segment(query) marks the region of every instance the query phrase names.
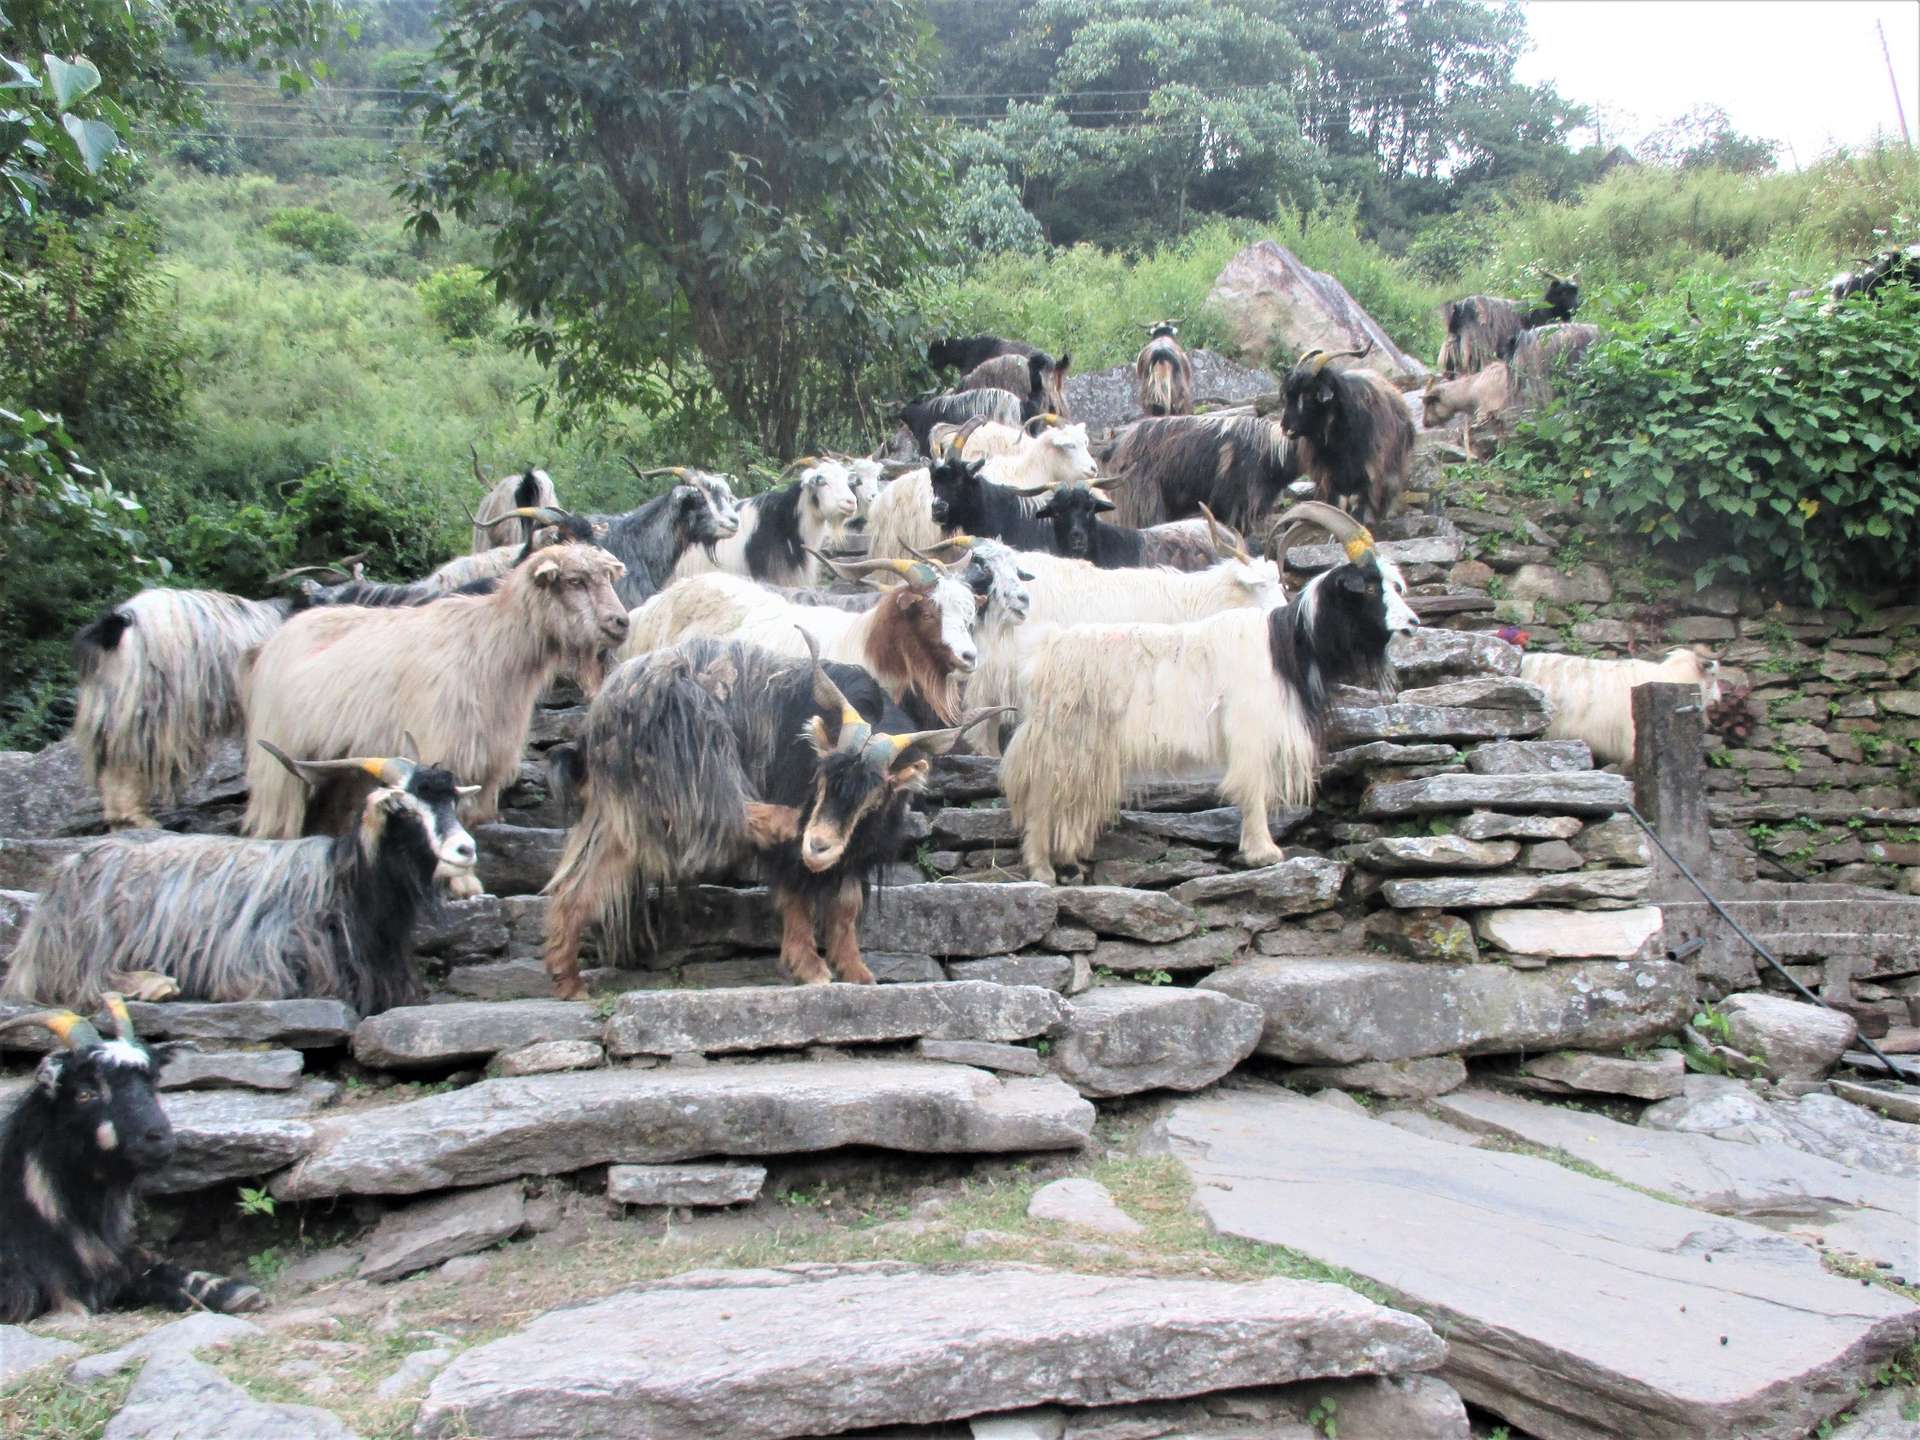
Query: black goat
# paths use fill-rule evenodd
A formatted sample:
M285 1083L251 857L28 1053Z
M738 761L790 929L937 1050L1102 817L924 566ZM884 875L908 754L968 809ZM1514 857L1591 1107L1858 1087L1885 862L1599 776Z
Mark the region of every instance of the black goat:
M1902 248L1890 249L1879 253L1856 270L1839 274L1828 285L1831 300L1837 302L1857 294L1872 295L1882 286L1890 281L1920 284L1920 242Z
M634 472L645 481L660 473L671 473L681 482L665 493L622 515L589 515L599 544L623 563L626 572L614 582L617 596L630 609L643 603L666 585L683 553L698 545L712 556L715 545L737 533L742 520L726 476L680 467L660 472Z
M177 1311L200 1308L229 1313L257 1310L266 1304L260 1290L243 1282L165 1262L132 1246L135 1183L167 1165L176 1147L172 1128L156 1097L155 1082L171 1047L151 1047L136 1038L127 1009L117 994L106 996L116 1038L103 1041L93 1024L68 1010L22 1016L11 1024L38 1023L54 1033L66 1046L42 1060L33 1084L0 1127L0 1323L23 1323L54 1310L158 1307Z
M1300 475L1296 453L1278 423L1259 416L1149 418L1132 425L1107 457L1106 466L1116 485L1119 523L1142 528L1172 520L1199 516L1203 505L1235 530L1246 533L1287 498L1287 487Z
M1519 334L1533 326L1570 320L1579 303L1580 291L1577 279L1564 279L1549 273L1542 304L1527 309L1516 300L1478 294L1446 303L1442 308L1447 334L1439 360L1439 368L1444 376L1476 372L1497 361L1507 359Z
M988 335L978 335L964 338L944 338L931 343L927 353L929 364L936 369L955 369L964 374L985 361L1001 355L1031 356L1040 353L1037 348L1023 341Z
M1195 522L1176 522L1143 530L1104 522L1099 517L1116 509L1115 503L1083 484L1057 487L1035 514L1052 522L1053 533L1046 549L1064 557L1089 561L1097 567L1111 569L1163 565L1185 571L1206 570L1220 558L1204 530Z
M982 477L985 460L962 461L955 452L931 467L929 474L931 519L945 533L959 532L1002 541L1013 549L1053 551L1055 547L1055 526L1033 497L1047 492L1051 486L1039 486L1029 490L1000 485Z
M1282 428L1293 443L1300 472L1314 483L1314 499L1344 511L1363 524L1378 523L1389 515L1405 487L1411 463L1415 429L1405 403L1392 385L1370 370L1333 370L1332 360L1363 356L1371 346L1335 355L1315 350L1300 358L1285 379Z
M1026 356L1003 355L985 361L968 372L955 387L954 394L986 389L1004 390L1020 398L1023 424L1047 413L1062 419L1070 419L1064 388L1071 357L1065 353L1057 362L1042 351Z

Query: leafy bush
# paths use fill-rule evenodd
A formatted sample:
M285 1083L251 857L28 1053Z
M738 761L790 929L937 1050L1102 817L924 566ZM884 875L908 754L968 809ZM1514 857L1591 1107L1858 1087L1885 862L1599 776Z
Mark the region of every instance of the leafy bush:
M341 215L308 207L290 207L273 211L263 228L271 238L324 262L342 264L350 260L360 238L359 230L352 221Z
M464 339L488 336L494 331L498 306L494 293L480 269L467 265L459 265L432 275L418 286L422 305L429 319L451 338Z
M1914 585L1920 570L1920 293L1898 284L1830 310L1816 299L1782 304L1734 283L1700 281L1681 294L1649 301L1644 319L1590 349L1583 368L1564 382L1559 402L1522 430L1508 462L1538 480L1575 483L1595 514L1675 547L1695 564L1696 586L1732 573L1823 604L1835 597Z

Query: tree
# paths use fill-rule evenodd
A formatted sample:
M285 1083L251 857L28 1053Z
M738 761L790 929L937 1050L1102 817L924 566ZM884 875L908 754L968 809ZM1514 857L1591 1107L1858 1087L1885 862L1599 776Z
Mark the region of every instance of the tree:
M1778 143L1735 132L1725 109L1704 104L1686 112L1645 138L1634 152L1643 162L1685 170L1716 168L1739 174L1763 174L1775 170Z
M919 335L907 297L913 276L940 253L930 225L941 168L923 107L917 8L907 0L866 0L849 6L806 0L533 0L450 0L436 60L445 76L425 115L425 134L438 153L402 187L417 233L436 234L438 211L496 219L489 273L499 295L521 311L514 341L550 367L559 396L582 416L613 402L690 405L715 392L738 427L775 454L792 455L802 431L864 410L863 372L905 351Z

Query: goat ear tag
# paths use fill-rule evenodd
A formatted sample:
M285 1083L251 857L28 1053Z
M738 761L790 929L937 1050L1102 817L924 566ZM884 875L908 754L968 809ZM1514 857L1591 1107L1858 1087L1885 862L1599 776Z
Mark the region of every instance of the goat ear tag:
M1349 561L1358 564L1374 547L1375 542L1370 532L1363 529L1344 543L1344 548Z

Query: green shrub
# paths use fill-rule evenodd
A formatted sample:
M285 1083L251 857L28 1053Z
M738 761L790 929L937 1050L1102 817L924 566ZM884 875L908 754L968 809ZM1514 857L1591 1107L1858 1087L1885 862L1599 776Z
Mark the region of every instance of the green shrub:
M360 232L352 221L341 215L308 207L289 207L276 210L268 217L264 229L271 238L324 262L342 265L349 260L360 240Z
M451 338L464 339L488 336L494 331L498 307L494 292L481 270L469 265L458 265L433 275L421 283L419 290L422 306L429 319Z
M1535 480L1573 483L1593 513L1672 547L1693 565L1697 586L1731 573L1820 605L1840 596L1913 586L1920 569L1920 293L1897 284L1829 310L1816 299L1783 304L1732 282L1700 280L1679 294L1648 301L1644 318L1596 345L1551 408L1522 430L1506 459Z

